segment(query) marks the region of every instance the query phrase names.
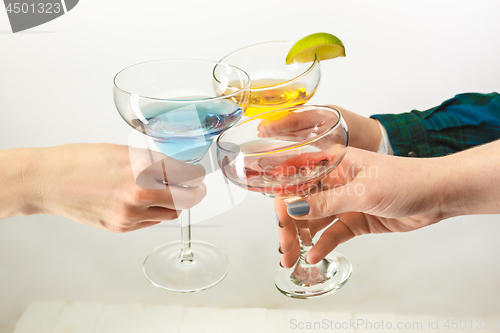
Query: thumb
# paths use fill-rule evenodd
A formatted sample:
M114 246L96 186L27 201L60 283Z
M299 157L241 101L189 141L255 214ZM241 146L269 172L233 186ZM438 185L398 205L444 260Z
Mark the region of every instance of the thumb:
M296 219L302 220L317 219L335 215L347 212L355 212L359 211L360 203L360 198L364 191L364 185L356 181L354 181L342 186L337 186L323 191L308 195L300 200L292 202L287 205L287 211L290 216Z

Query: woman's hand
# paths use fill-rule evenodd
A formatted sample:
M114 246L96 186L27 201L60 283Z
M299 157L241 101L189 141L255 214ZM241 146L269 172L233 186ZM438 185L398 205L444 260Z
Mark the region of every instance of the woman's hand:
M56 147L15 149L0 152L0 163L8 172L4 173L0 197L0 202L10 202L9 207L0 208L0 218L16 215L43 214L53 214L67 217L83 224L108 230L114 232L126 232L154 225L164 220L171 220L177 218L181 210L191 208L200 202L207 192L203 182L205 171L202 166L183 163L156 152L111 144L71 144Z
M323 180L323 190L312 194L300 201L293 202L287 205L281 200L275 199L275 208L279 221L280 250L283 254L281 263L285 267L294 266L299 254L299 249L295 226L309 226L312 236L322 229L327 228L309 252L307 261L312 264L317 263L340 244L356 236L372 233L399 232L411 231L437 222L449 216L442 209L449 184L445 184L445 177L438 176L448 172L442 158L426 159L414 159L382 155L348 147L348 152L338 167Z

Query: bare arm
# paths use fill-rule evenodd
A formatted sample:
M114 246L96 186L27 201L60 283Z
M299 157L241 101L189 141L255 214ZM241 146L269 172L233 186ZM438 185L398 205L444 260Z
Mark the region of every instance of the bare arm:
M447 200L443 208L446 215L452 216L478 214L500 214L500 139L491 143L469 149L459 153L453 154L443 158L447 172L443 175L445 182L449 184L445 193Z
M16 215L29 215L43 212L41 198L39 192L40 190L37 184L39 184L40 170L37 165L35 156L37 153L37 149L29 148L23 148L21 149L12 149L0 151L0 218L4 218Z
M125 146L108 144L74 144L53 147L16 149L0 151L0 219L16 215L49 214L64 216L81 223L115 232L125 232L153 225L163 221L177 218L180 210L191 208L202 200L206 192L203 180L205 171L201 165L191 165L180 162L159 153ZM166 175L168 186L162 183ZM152 163L151 156L158 163Z

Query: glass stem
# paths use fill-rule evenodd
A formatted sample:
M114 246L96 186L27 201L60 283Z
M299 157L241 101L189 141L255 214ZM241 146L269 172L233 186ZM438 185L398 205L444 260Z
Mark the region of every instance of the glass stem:
M299 258L300 264L304 265L304 264L308 265L307 260L307 256L310 250L314 245L313 241L307 221L296 221L296 228L299 241L300 249L300 256ZM287 204L303 198L302 196L297 196L295 197L290 197L285 199L284 202ZM316 185L316 189L319 191L323 191L323 184L320 180Z
M299 260L303 261L302 262L307 264L307 263L306 259L309 251L312 247L314 245L312 239L309 228L307 227L298 227L299 226L296 227L299 240L300 248L300 255Z
M181 263L193 263L195 260L191 245L191 232L190 213L190 209L182 211L179 218L181 229L181 250L180 254L179 259Z

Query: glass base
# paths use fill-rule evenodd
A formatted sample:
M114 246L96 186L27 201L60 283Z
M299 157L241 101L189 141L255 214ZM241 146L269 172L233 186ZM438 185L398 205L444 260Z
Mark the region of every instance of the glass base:
M188 293L200 291L210 288L222 281L227 274L229 265L227 257L223 251L208 243L200 241L192 241L191 243L194 259L192 262L181 262L179 258L181 249L181 242L177 241L160 246L151 252L145 260L143 266L144 273L149 281L156 287L169 291L184 293Z
M332 252L326 258L316 265L310 265L304 262L301 265L300 260L293 268L280 268L277 273L275 279L275 284L279 291L288 297L295 298L304 299L328 295L341 288L348 280L352 273L352 266L345 256L338 253Z

